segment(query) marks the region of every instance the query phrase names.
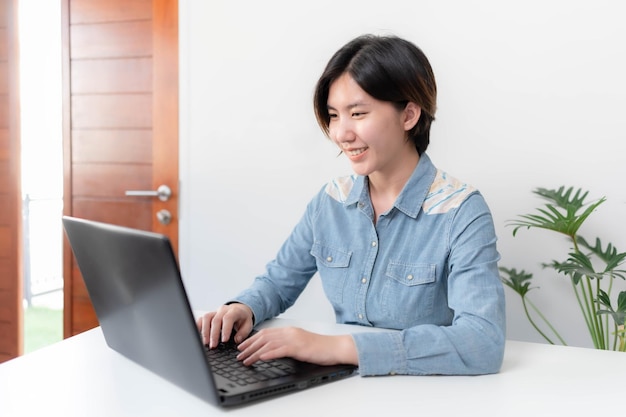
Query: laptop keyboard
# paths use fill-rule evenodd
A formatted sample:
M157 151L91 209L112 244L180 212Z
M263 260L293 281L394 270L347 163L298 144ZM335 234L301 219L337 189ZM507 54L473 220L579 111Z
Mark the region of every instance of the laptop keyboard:
M205 346L206 355L213 372L237 384L242 386L261 381L265 381L276 378L292 374L296 371L294 368L284 360L258 361L251 366L247 366L235 358L239 353L234 343L220 343L217 348L211 349Z

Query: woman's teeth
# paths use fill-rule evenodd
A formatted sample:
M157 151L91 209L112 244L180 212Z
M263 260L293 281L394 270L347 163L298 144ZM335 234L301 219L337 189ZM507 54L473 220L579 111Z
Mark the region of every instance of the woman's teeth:
M348 154L351 156L356 156L364 152L367 148L359 148L361 149L357 149L349 151Z

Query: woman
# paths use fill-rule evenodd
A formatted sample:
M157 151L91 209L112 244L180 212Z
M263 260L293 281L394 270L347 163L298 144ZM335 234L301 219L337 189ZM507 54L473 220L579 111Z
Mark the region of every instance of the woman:
M479 191L436 168L425 152L436 107L436 83L430 64L420 48L399 37L366 35L356 38L336 52L317 83L314 100L316 119L324 132L350 161L355 175L332 180L310 201L305 213L262 276L230 302L197 320L204 341L212 348L233 334L244 365L285 356L320 364L357 364L361 375L406 374L481 374L498 372L502 362L505 332L504 295L497 268L499 257L491 213ZM334 336L322 335L291 327L264 329L246 340L254 325L278 315L294 304L314 273L319 272L326 296L332 305L338 322L401 330L386 332L371 332Z

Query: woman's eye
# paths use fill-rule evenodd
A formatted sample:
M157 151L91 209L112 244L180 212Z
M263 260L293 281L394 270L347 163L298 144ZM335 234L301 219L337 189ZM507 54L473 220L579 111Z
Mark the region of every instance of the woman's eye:
M332 113L329 113L329 119L336 119L337 117L337 115Z
M352 117L359 117L364 115L366 113L360 112L353 112L352 115Z

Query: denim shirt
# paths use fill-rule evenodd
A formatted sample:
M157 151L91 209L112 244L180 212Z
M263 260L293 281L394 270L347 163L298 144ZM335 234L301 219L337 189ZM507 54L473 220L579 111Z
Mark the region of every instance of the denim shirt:
M361 332L352 334L358 353L360 375L407 374L481 374L498 372L502 363L505 335L505 300L497 266L499 258L492 216L484 199L477 190L437 169L425 152L392 208L374 222L367 177L353 175L332 180L309 203L303 216L264 273L233 300L249 305L257 323L276 316L291 307L317 271L326 295L334 309L337 322L399 330L387 332Z

